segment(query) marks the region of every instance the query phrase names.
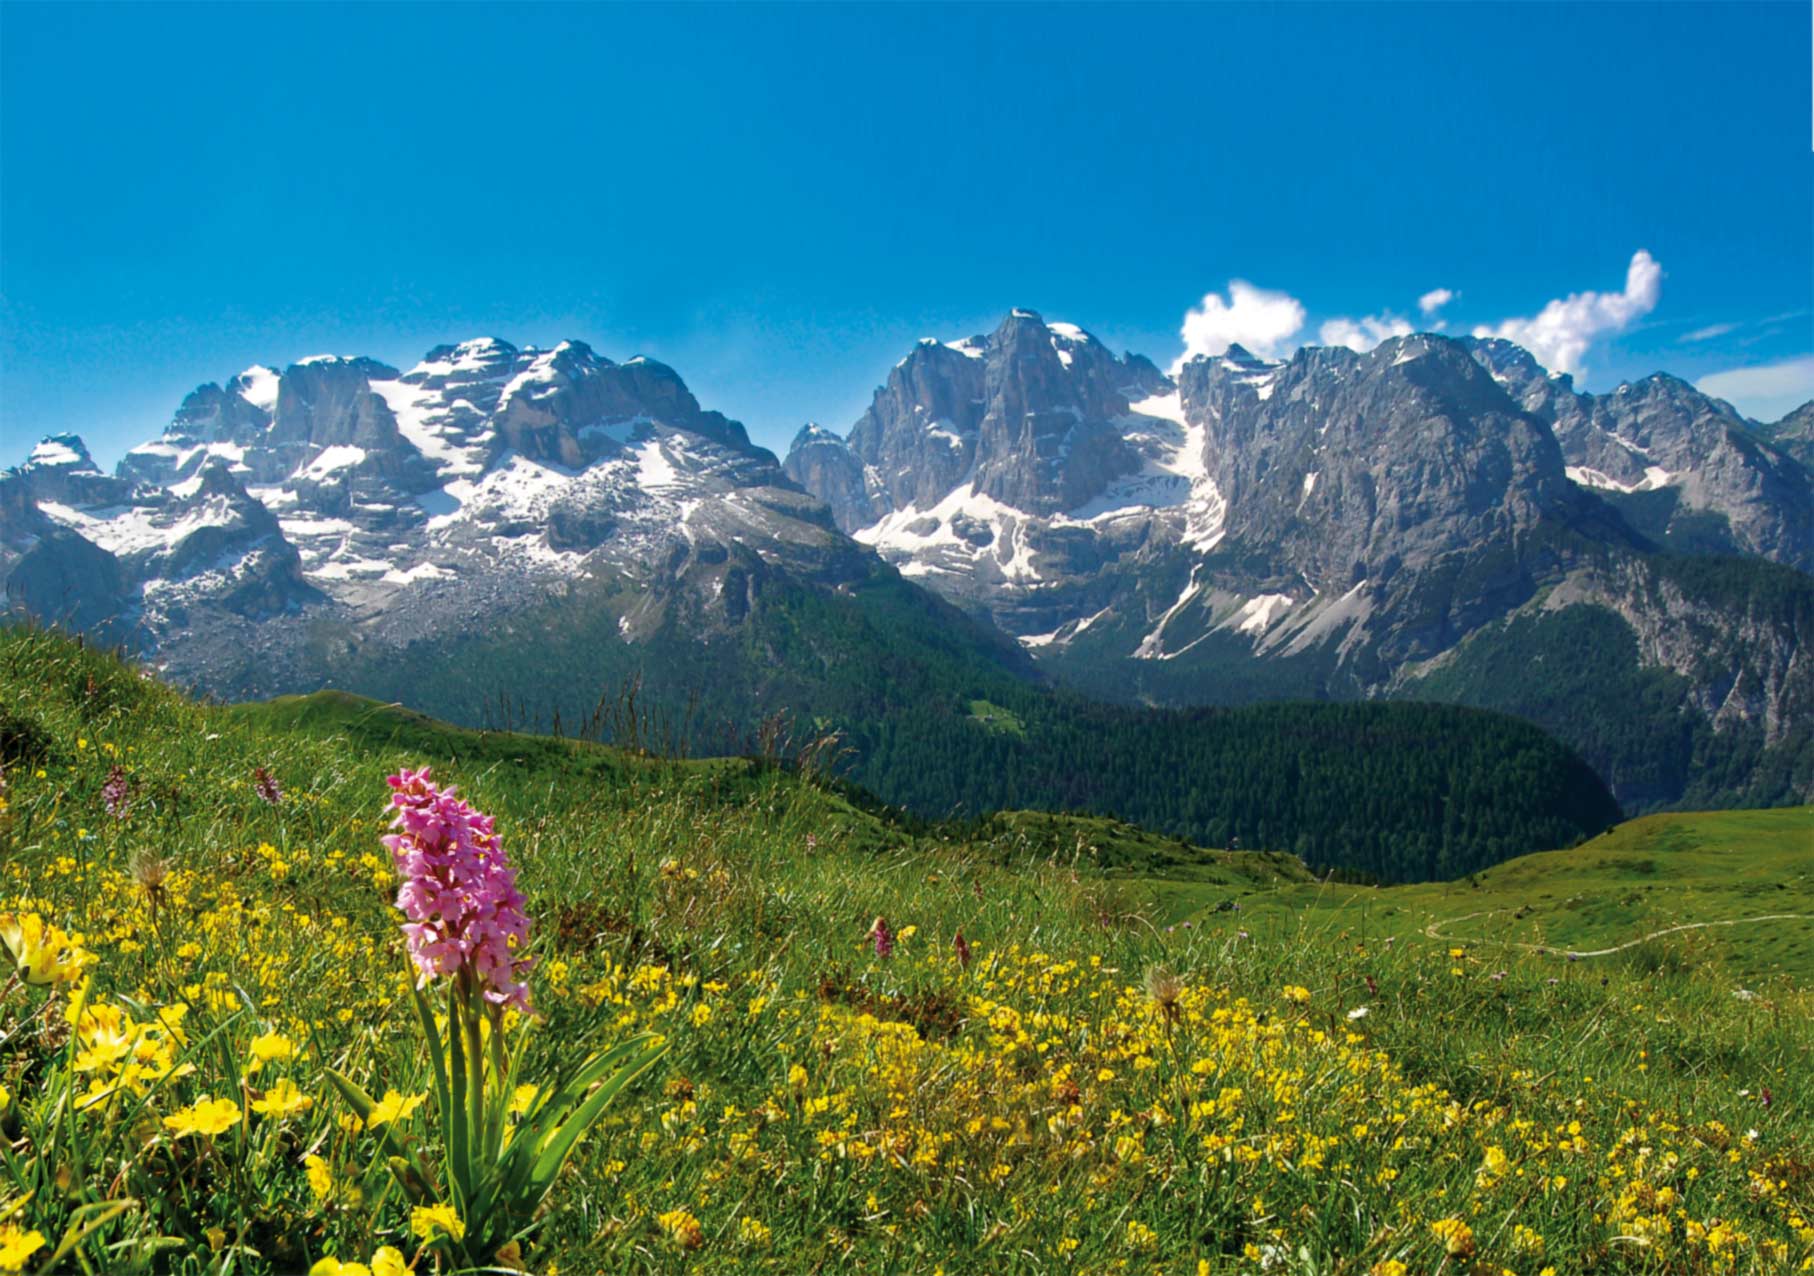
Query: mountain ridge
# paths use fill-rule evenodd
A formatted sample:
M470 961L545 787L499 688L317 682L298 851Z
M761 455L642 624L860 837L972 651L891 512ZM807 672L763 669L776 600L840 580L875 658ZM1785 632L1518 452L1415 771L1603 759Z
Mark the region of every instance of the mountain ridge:
M1021 407L989 388L1038 383L1052 365L1026 328L1044 322L1022 310L989 337L967 339L961 364L944 344L924 339L895 369L846 440L822 429L798 441L784 463L795 480L828 501L840 525L917 579L1017 637L1054 676L1097 695L1165 704L1222 703L1284 695L1352 697L1405 694L1431 662L1455 659L1472 636L1512 615L1563 599L1613 612L1644 641L1636 660L1687 679L1679 713L1801 756L1784 704L1803 695L1812 632L1803 609L1738 643L1739 623L1717 628L1742 684L1775 688L1740 715L1712 692L1722 676L1687 645L1653 639L1673 625L1653 586L1670 572L1635 566L1667 553L1771 558L1797 570L1780 587L1803 596L1814 547L1808 472L1761 427L1665 373L1600 396L1581 395L1512 343L1418 333L1390 338L1364 354L1341 347L1305 347L1288 360L1263 361L1236 347L1138 385L1144 400L1090 398L1087 384L1052 398L1087 428L1114 430L1143 460L1070 474L1075 505L1003 500L985 484L1014 454L960 420L955 447L938 427L945 402L971 402L971 418L1006 417ZM1532 705L1500 704L1581 743L1582 726ZM1601 588L1615 559L1651 585ZM1102 350L1085 372L1153 365ZM1677 800L1635 783L1623 796L1649 802ZM1053 351L1069 342L1047 324ZM1022 359L1033 371L994 366Z
M1017 309L989 334L915 344L846 436L809 424L780 461L728 416L703 408L674 369L639 356L619 363L576 341L522 349L493 336L437 346L406 371L363 356L315 355L279 370L259 364L186 395L165 431L103 474L75 435L49 439L0 480L0 579L12 604L129 643L178 681L235 697L304 689L328 677L401 695L398 673L464 687L469 702L438 711L472 719L485 695L522 698L532 665L565 704L644 674L695 692L733 689L726 717L891 711L920 696L990 699L1052 680L1113 701L1171 706L1435 694L1526 716L1583 750L1627 801L1668 804L1687 790L1640 780L1573 722L1485 687L1470 662L1495 663L1494 627L1569 605L1613 612L1632 635L1634 667L1668 671L1676 714L1797 796L1809 791L1796 707L1807 700L1807 606L1747 608L1736 587L1695 585L1702 621L1688 625L1661 550L1756 554L1773 535L1793 559L1806 521L1806 468L1723 405L1670 378L1651 378L1612 396L1581 396L1510 344L1410 334L1363 353L1336 346L1265 361L1236 346L1165 373L1139 354L1115 354L1085 329ZM1648 487L1624 481L1647 449L1678 467ZM874 669L842 672L827 633L859 645ZM487 688L444 656L517 670ZM1807 577L1791 572L1766 587L1800 600ZM1706 653L1736 662L1728 686ZM864 676L894 689L860 694ZM538 643L562 654L525 661Z

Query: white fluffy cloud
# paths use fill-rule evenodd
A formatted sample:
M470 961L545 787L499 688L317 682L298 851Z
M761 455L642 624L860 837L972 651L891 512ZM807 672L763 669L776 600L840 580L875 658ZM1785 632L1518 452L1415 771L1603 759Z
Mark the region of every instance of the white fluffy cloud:
M1418 300L1418 306L1421 313L1427 318L1432 316L1456 297L1457 293L1447 288L1436 288L1422 295Z
M1589 347L1603 335L1618 332L1656 307L1660 294L1662 267L1646 250L1639 250L1631 258L1623 291L1604 293L1587 291L1550 301L1535 317L1507 319L1496 326L1475 327L1474 336L1507 338L1528 349L1546 368L1556 372L1577 372Z
M1287 293L1259 288L1243 280L1230 280L1226 299L1214 291L1204 296L1201 304L1187 313L1180 330L1185 349L1173 365L1174 374L1188 360L1199 355L1222 355L1231 344L1239 344L1258 355L1269 358L1284 357L1297 347L1294 339L1303 328L1307 314L1303 305Z
M1324 322L1319 329L1319 339L1324 346L1344 346L1358 353L1366 353L1390 337L1409 335L1414 331L1413 325L1403 318L1388 313L1358 318L1338 317Z
M1814 355L1807 355L1772 364L1718 372L1701 378L1695 385L1704 393L1727 400L1742 413L1756 420L1768 422L1779 420L1804 402L1814 399Z

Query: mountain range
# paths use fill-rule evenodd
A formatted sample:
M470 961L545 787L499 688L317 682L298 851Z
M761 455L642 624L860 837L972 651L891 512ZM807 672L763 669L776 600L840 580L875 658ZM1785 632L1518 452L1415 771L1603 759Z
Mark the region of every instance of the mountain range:
M1063 703L1132 731L1142 706L1174 710L1266 700L1441 700L1531 719L1582 754L1627 807L1779 801L1814 794L1814 534L1807 452L1812 406L1765 426L1666 374L1591 396L1508 342L1405 335L1370 351L1309 347L1280 363L1235 348L1164 371L1140 355L1114 353L1083 329L1015 309L992 334L915 345L844 436L809 424L780 461L723 414L703 409L674 370L644 357L617 363L574 341L540 351L489 338L434 348L406 372L363 357L320 356L198 387L163 431L104 474L77 436L48 437L0 480L0 581L12 606L126 644L181 684L240 699L333 683L471 722L527 711L576 718L638 680L653 702L736 733L777 710L851 740L857 772L895 800L983 802L997 795L966 774L924 791L928 742L941 741L959 772L983 752L1013 748L999 728Z

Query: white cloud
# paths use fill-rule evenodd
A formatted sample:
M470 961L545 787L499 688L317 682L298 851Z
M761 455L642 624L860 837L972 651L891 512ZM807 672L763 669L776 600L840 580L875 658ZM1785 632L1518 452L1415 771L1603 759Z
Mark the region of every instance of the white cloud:
M1199 355L1221 355L1234 343L1268 359L1282 357L1295 349L1294 339L1304 326L1306 313L1302 303L1285 293L1260 288L1239 279L1229 281L1227 299L1213 291L1205 295L1200 305L1186 313L1180 332L1185 348L1171 368L1174 375L1186 361Z
M1806 355L1773 364L1723 371L1703 377L1695 384L1702 392L1728 401L1742 413L1758 421L1774 422L1809 400L1814 400L1814 355Z
M1418 306L1421 313L1427 318L1433 315L1455 298L1458 294L1447 288L1436 288L1422 295L1418 300Z
M1679 343L1699 342L1727 335L1737 330L1741 326L1736 323L1718 323L1695 329L1678 338Z
M1338 317L1325 322L1319 328L1320 343L1326 346L1344 346L1358 353L1366 353L1390 337L1409 335L1415 330L1408 320L1389 314L1356 318Z
M1662 268L1646 250L1639 250L1631 258L1623 291L1615 293L1583 292L1549 302L1535 317L1507 319L1496 327L1482 326L1473 330L1476 337L1500 336L1522 345L1552 372L1579 372L1583 355L1598 337L1623 330L1634 320L1652 311L1659 300Z

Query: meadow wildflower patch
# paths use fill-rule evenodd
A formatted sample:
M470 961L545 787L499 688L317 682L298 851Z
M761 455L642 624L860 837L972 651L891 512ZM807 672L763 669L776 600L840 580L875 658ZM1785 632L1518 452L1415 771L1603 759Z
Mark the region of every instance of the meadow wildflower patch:
M496 1269L635 1272L1325 1273L1392 1276L1715 1276L1814 1270L1814 1176L1807 993L1778 981L1739 998L1688 973L1579 962L1343 925L1271 932L1238 915L1168 933L1107 900L1103 883L1067 863L1010 863L954 837L881 844L836 794L776 771L537 771L462 735L444 754L399 756L349 741L260 733L136 680L91 697L87 679L115 677L94 654L51 650L6 684L43 726L43 765L9 768L0 896L0 1270L385 1273ZM116 764L133 796L118 819L105 809ZM281 801L254 792L254 767L268 767Z

